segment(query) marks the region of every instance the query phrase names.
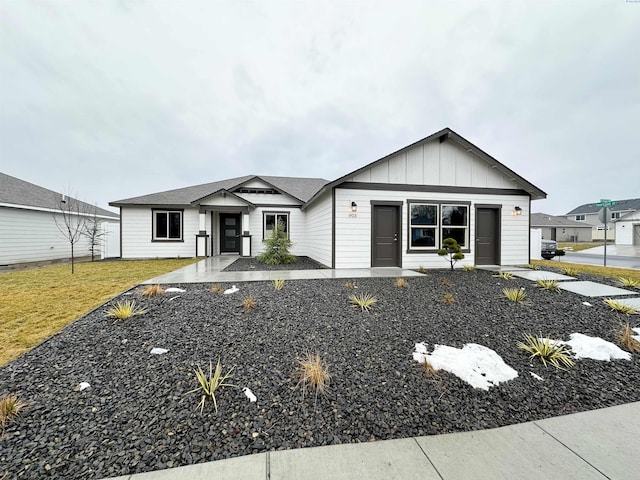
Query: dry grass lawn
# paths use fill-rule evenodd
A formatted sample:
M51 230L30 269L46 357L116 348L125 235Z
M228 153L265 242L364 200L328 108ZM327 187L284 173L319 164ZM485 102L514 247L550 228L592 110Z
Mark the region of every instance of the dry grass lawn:
M0 283L2 289L0 299L0 366L9 362L59 331L74 320L122 292L150 278L176 269L197 261L194 259L172 259L166 260L121 261L86 263L76 264L76 273L72 275L68 264L48 266L26 270L0 272Z

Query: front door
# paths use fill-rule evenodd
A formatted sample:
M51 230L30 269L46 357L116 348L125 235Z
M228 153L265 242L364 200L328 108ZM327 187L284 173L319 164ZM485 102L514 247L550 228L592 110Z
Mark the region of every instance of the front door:
M394 205L375 205L374 203L372 217L372 267L401 267L401 235L400 212L400 206Z
M475 261L476 265L500 265L499 235L499 208L482 208L478 207L476 210L476 248Z
M220 213L220 253L240 253L241 237L241 214L236 214Z

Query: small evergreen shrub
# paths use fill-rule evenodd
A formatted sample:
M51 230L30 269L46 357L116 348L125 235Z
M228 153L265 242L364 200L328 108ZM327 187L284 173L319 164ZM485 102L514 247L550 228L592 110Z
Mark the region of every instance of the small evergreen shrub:
M437 252L439 256L447 257L444 259L449 262L451 266L452 271L456 262L465 258L461 251L462 250L455 239L451 238L446 238L443 242L443 247Z
M297 257L291 254L288 249L293 245L284 229L283 224L279 222L278 224L274 226L271 236L264 241L266 249L262 254L258 255L257 260L264 264L271 265L291 264L297 262Z

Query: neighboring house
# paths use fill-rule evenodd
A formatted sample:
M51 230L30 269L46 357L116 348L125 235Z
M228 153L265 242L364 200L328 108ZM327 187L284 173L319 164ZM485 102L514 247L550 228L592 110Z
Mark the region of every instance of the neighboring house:
M592 226L592 240L604 240L604 225L599 218L599 213L602 207L597 206L597 202L595 203L583 204L564 215L567 219L585 223ZM615 206L608 208L610 209L607 228L607 239L612 241L615 237L615 227L613 221L632 212L640 209L640 198L635 199L617 200Z
M541 229L542 239L551 240L555 240L559 242L591 242L592 238L592 227L583 223L570 220L561 216L554 216L543 213L533 213L530 220L531 228Z
M252 175L111 202L121 210L122 258L188 257L233 253L253 257L264 250L263 242L269 235L277 222L282 222L293 244L292 254L308 256L327 266L335 268L364 268L382 266L442 268L447 264L437 253L444 238L454 237L463 248L465 259L461 264L525 264L529 262L529 217L531 200L547 198L544 192L453 131L447 128L335 180Z
M78 203L80 211L85 212L87 217L92 219L94 215L107 232L107 224L116 230L120 224L118 214L84 203L47 189L5 174L0 172L0 266L4 266L22 263L59 260L70 258L70 243L57 227L56 220L62 225L61 201ZM114 256L118 256L119 244L119 235L113 237L105 236L101 237L103 254L98 253L98 257L105 257L107 248L116 252ZM82 239L75 246L75 256L79 258L90 255L87 239Z
M615 229L615 245L627 245L640 246L640 209L639 209L622 216L614 221Z

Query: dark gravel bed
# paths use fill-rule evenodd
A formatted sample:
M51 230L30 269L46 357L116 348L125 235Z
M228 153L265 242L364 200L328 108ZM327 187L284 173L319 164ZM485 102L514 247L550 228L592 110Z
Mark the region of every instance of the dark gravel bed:
M287 270L304 270L325 269L329 268L306 256L298 256L296 262L291 264L275 265L269 265L259 262L255 257L239 258L223 270L224 272L237 271L264 271Z
M147 298L134 294L136 300L150 309L146 315L119 322L104 317L105 306L79 319L50 340L0 369L0 392L16 392L30 404L27 411L7 428L5 438L0 441L0 477L8 471L8 478L97 478L135 473L281 449L368 441L490 428L640 400L640 359L610 361L578 360L575 368L563 372L531 361L515 346L524 333L541 333L566 339L573 331L613 340L613 329L621 319L599 300L590 298L593 308L582 305L585 298L568 292L555 293L539 290L529 280L502 280L482 271L431 271L424 276L408 279L408 288L396 288L391 278L357 279L358 291L374 294L379 300L369 314L350 307L344 280L287 281L280 292L269 282L242 283L236 295L210 294L208 284L185 284L186 293ZM460 347L471 342L491 347L520 374L517 378L484 391L473 388L449 373L432 378L411 358L416 341ZM209 402L202 413L196 408L201 396L188 392L196 387L193 369L221 359L225 369L234 366L232 384L250 388L259 400L251 404L239 388L223 388L217 393L218 413ZM332 378L327 397L303 396L293 375L297 358L307 352L319 352L328 364ZM501 297L504 286L525 287L530 304L514 304ZM245 294L254 297L258 308L246 314L240 306ZM92 384L89 389L74 392L74 387L84 380ZM152 346L169 349L165 355L150 355ZM442 302L446 292L454 295L454 304ZM633 316L631 322L638 327L640 318ZM544 377L541 383L529 371Z

